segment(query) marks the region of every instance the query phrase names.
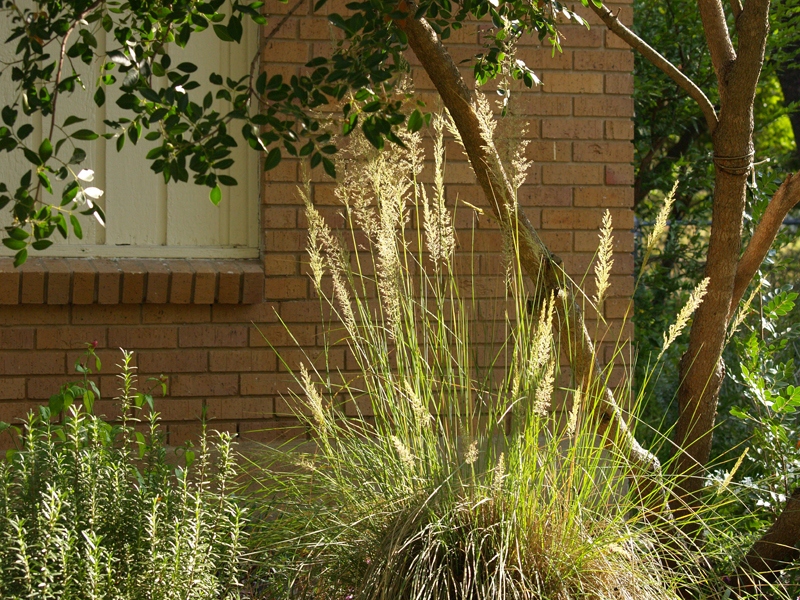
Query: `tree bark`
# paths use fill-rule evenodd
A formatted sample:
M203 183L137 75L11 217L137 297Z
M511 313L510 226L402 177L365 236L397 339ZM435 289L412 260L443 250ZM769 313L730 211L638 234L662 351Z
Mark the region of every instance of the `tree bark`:
M776 581L779 572L784 568L800 557L800 551L795 546L800 538L800 487L797 487L787 501L786 506L766 534L751 547L741 564L734 586L741 592L753 593L761 584Z

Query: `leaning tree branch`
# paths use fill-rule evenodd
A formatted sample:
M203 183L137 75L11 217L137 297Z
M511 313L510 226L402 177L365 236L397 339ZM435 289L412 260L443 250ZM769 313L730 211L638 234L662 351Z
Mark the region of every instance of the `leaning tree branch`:
M712 134L718 122L718 118L713 105L701 89L689 78L667 59L643 40L624 24L605 6L597 6L591 1L587 4L603 21L608 28L655 66L661 70L689 95L699 106L704 115Z
M253 82L255 78L255 74L264 50L267 44L280 30L283 26L305 2L305 0L298 0L283 17L273 28L268 34L263 37L250 63L249 74L248 88L253 94Z
M787 501L784 509L766 533L750 549L741 563L734 585L741 592L755 592L761 584L775 581L780 571L784 569L800 556L800 551L795 547L800 535L800 487L797 487Z
M592 390L584 396L597 402L590 410L594 418L598 419L601 432L608 431L608 438L617 452L630 462L629 475L650 505L650 510L660 518L669 520L671 515L665 490L660 480L661 468L657 458L639 445L628 427L625 419L611 392L602 380L595 356L594 348L572 288L559 265L560 261L549 251L516 201L515 191L503 168L493 141L481 121L475 99L465 83L456 65L431 26L423 18L408 18L395 20L396 25L406 34L410 48L417 57L436 87L458 130L475 175L501 227L514 241L521 265L535 284L539 298L555 297L558 316L556 327L562 348L567 353L575 380L586 390ZM416 7L410 1L399 4L398 9L413 16Z
M758 224L748 245L739 262L736 273L733 294L728 315L729 320L739 304L746 290L766 256L774 241L780 227L787 214L792 208L800 203L800 171L787 177L772 197L763 216Z

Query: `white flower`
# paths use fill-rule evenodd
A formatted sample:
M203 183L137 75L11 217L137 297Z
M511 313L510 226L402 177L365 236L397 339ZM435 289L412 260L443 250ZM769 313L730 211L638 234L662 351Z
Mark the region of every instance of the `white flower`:
M103 196L104 192L98 188L94 187L89 187L83 190L85 195L93 200L96 200Z
M85 182L92 182L94 179L94 171L90 169L82 169L77 175L78 179Z
M83 169L78 173L77 178L80 180L87 182L92 182L94 179L94 171L90 169Z
M175 91L179 93L185 94L186 92L186 90L181 85L177 85L176 87L175 85Z

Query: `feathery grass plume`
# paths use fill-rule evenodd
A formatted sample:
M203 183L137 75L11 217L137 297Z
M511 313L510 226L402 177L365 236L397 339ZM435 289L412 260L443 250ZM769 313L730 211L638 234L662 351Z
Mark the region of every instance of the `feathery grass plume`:
M392 435L391 440L399 458L406 467L410 466L414 463L415 457L397 435Z
M593 299L599 315L602 308L602 304L606 291L608 290L611 271L613 264L613 235L612 220L610 211L606 210L603 216L602 224L600 234L600 243L598 251L598 261L595 267L595 276L597 291Z
M677 179L672 188L666 197L663 205L657 216L652 230L646 239L645 248L645 256L648 257L654 248L660 237L667 227L667 219L675 200L675 196L679 182Z
M542 376L537 386L535 394L535 399L533 411L539 417L544 419L548 416L550 407L552 403L552 397L554 389L555 360L549 360Z
M476 111L480 126L487 140L495 140L495 133L497 126L497 122L494 117L491 104L485 94L476 94Z
M582 390L579 386L574 392L573 401L573 406L569 416L569 418L566 430L568 436L571 437L576 434L582 404L583 398Z
M473 440L469 445L466 452L464 456L464 460L465 464L470 465L474 464L477 462L479 455L478 444L477 440Z
M760 292L761 286L760 282L753 290L744 304L739 309L730 326L730 329L726 340L729 341L738 329L741 324L745 319L750 309L751 304L756 295Z
M535 334L531 346L529 369L532 374L537 373L550 357L553 351L552 347L553 335L553 322L555 306L555 292L552 292L548 301L546 298L537 322ZM560 291L557 293L561 294L564 292Z
M325 404L315 384L311 379L310 375L304 363L300 362L300 377L303 388L306 393L306 403L314 419L318 426L323 427L327 421L324 408Z
M749 447L745 447L744 451L737 460L734 466L728 474L720 485L717 491L717 494L721 494L725 491L732 481L735 474L740 467L749 450Z
M404 389L411 405L412 410L418 422L424 426L430 427L433 418L428 408L424 406L413 386L408 379L404 379Z
M337 185L334 190L335 196L341 201L352 216L358 226L370 239L374 239L378 228L377 210L376 203L371 186L365 184L365 162L374 158L376 151L359 130L354 130L350 136L348 145L336 154Z
M447 109L444 109L445 125L448 131L454 138L457 143L463 148L464 148L463 138L462 140L461 134L456 125L451 115Z
M361 133L354 132L353 141L338 160L342 167L344 183L337 190L337 194L354 215L356 222L369 237L377 254L376 267L379 290L384 309L389 317L390 330L394 330L399 323L401 303L400 290L403 266L400 259L407 248L402 233L410 218L407 206L416 190L415 182L423 167L421 135L417 133L397 132L406 148L393 145L383 151L379 152L370 145Z
M491 488L491 493L495 498L499 496L502 490L506 467L505 462L505 453L501 452L496 465L493 470L493 474Z
M310 194L310 181L307 180L305 186L298 189L304 204L308 225L308 239L306 248L309 258L309 264L315 288L318 293L321 293L321 283L324 272L325 261L323 257L322 242L320 231L325 225L321 216L312 204Z
M424 224L426 244L432 260L437 269L450 260L455 249L455 236L450 213L446 208L445 199L444 176L445 152L443 131L445 118L441 115L436 115L433 122L434 128L434 157L435 161L434 182L435 195L431 204L428 199L423 186L419 186L422 196Z
M526 159L527 148L530 144L528 122L527 118L518 116L515 111L515 101L509 101L508 91L503 97L503 116L499 119L495 139L495 143L500 159L504 165L513 187L516 191L522 186L527 178L528 172L534 161Z
M326 269L330 271L333 287L333 294L337 301L342 320L349 332L355 332L355 318L351 303L351 299L347 283L349 268L349 257L343 240L334 233L312 203L310 192L310 181L307 180L303 188L298 187L298 191L304 203L308 226L308 234L307 249L312 280L316 290L321 296L325 296L320 285Z
M675 323L669 329L667 334L664 334L664 344L657 358L659 361L670 346L678 337L687 324L690 318L697 308L701 303L706 291L710 278L705 277L692 292L687 302L679 313Z

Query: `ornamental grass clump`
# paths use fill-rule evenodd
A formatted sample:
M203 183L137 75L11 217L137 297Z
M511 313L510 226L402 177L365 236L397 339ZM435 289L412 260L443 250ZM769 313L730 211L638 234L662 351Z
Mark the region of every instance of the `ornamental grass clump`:
M186 448L179 465L168 459L151 395L134 392L135 376L130 353L124 352L121 365L120 422L107 422L92 412L99 392L87 375L91 372L87 362L77 363L85 381L67 385L17 429L20 445L0 462L0 596L4 599L139 599L158 600L239 598L245 520L233 491L235 468L231 437L204 431L197 449ZM96 359L91 346L85 358Z
M474 277L460 278L456 272L453 215L444 201L443 125L434 124L435 174L429 187L418 181L423 168L420 136L404 134L404 147L376 152L355 131L340 158L338 191L347 224L344 235L332 229L314 208L307 191L302 191L308 216L311 277L328 321L323 328L324 350L321 356L308 356L296 375L298 391L286 398L309 430L311 440L264 451L250 466L255 481L253 546L262 568L257 577L268 598L424 600L563 599L573 598L659 600L673 597L689 576L670 568L638 494L627 490L624 457L605 453L614 433L581 414L581 406L593 406L578 381L564 385L552 328L556 298L532 298L527 293L513 255L507 276L496 281L504 291L493 305L476 297ZM329 351L344 345L357 364L354 374L327 368Z

